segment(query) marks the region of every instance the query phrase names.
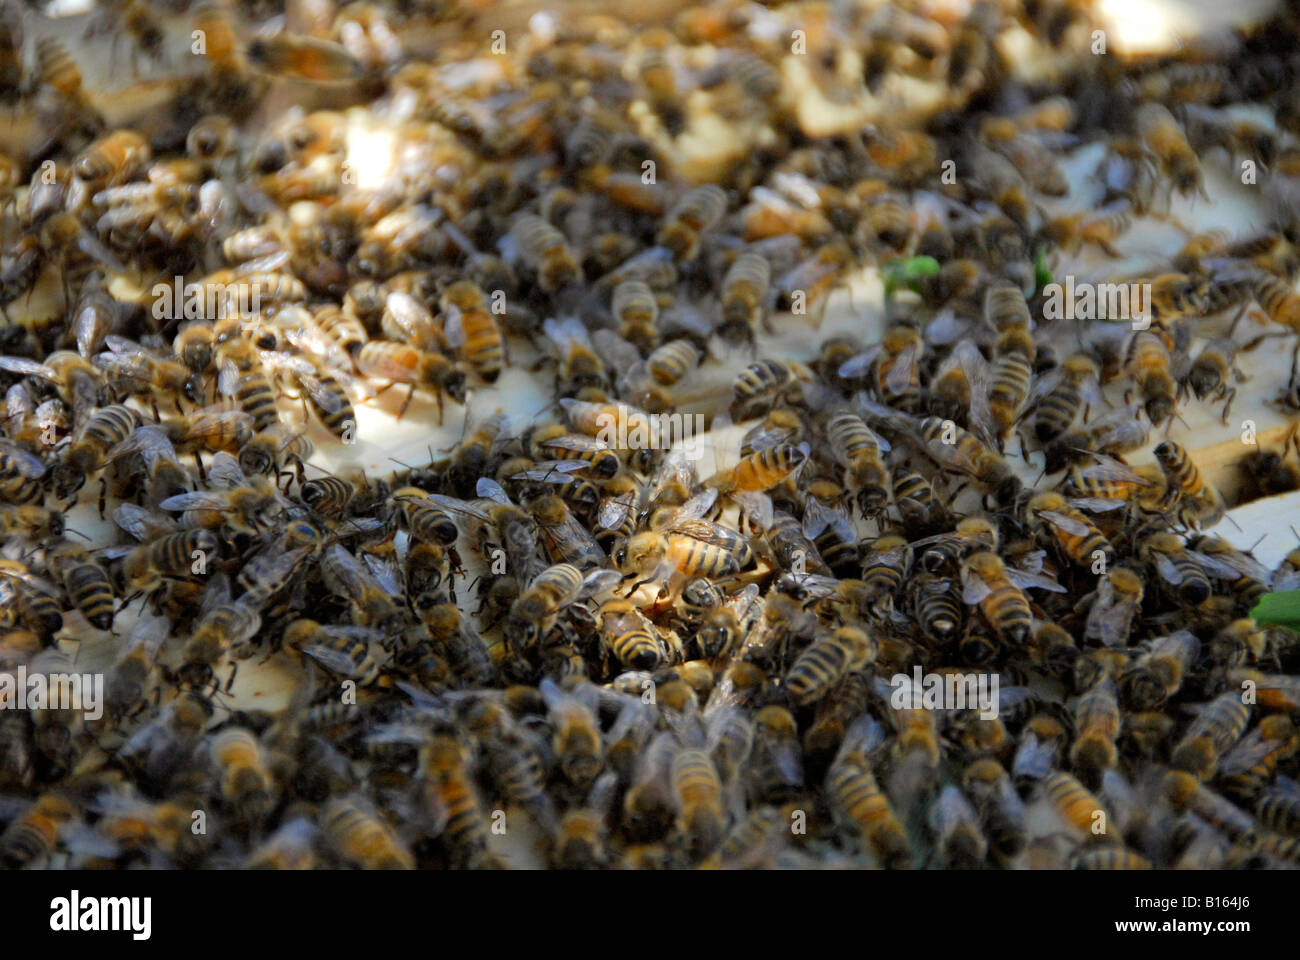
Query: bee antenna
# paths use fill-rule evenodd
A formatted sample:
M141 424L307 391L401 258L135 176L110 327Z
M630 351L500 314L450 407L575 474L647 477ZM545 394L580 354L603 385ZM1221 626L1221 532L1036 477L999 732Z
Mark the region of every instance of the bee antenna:
M83 533L70 527L64 527L64 533L71 533L89 542L91 538Z
M1251 546L1246 552L1251 554L1255 548L1268 537L1268 532L1261 534L1261 535Z

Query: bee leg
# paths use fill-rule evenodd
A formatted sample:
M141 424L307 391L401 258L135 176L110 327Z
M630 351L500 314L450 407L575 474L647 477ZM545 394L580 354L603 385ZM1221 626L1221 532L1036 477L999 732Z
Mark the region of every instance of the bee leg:
M1236 387L1226 389L1226 401L1222 413L1222 423L1227 425L1229 421L1229 414L1233 400L1237 392Z
M105 518L105 511L108 488L107 477L101 477L100 486L100 492L98 500L98 509L101 520Z
M234 663L229 676L222 691L228 694L232 691L234 681L238 671L238 663Z
M396 419L400 421L405 414L413 398L415 390L415 384L412 383L408 391L406 398L402 404Z
M205 469L200 455L196 451L194 458L199 475L202 482L206 483L207 478Z

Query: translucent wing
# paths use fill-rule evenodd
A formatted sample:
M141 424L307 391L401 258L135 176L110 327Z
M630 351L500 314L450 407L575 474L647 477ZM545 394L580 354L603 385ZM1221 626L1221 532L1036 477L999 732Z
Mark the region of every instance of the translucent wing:
M1043 574L1024 571L1008 565L1005 569L1008 577L1014 585L1022 589L1036 588L1058 593L1067 593L1068 590L1054 579Z
M879 355L882 349L881 345L875 345L866 351L852 358L841 365L837 372L838 376L845 379L854 379L866 375Z
M46 471L45 464L36 456L16 445L7 441L0 440L0 449L9 459L19 474L29 479L38 479L44 475Z
M1075 536L1088 536L1091 532L1090 526L1068 515L1049 510L1041 510L1036 513L1040 518L1068 534Z
M25 358L6 356L0 356L0 370L23 376L34 376L51 381L58 381L58 375L56 371L50 367Z

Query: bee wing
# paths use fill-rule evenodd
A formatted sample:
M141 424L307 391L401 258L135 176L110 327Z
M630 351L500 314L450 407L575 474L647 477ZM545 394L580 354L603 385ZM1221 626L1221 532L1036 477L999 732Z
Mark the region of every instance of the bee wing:
M349 655L320 644L310 644L302 648L302 653L312 658L333 673L345 676L350 676L354 674L358 666Z
M822 575L805 573L786 573L781 576L780 580L792 586L797 586L811 595L817 597L824 597L832 595L835 591L839 582L836 578Z
M1220 555L1219 559L1225 564L1233 568L1240 574L1264 585L1268 585L1271 579L1271 573L1265 566L1248 554L1239 553L1230 555Z
M181 511L198 509L215 510L224 510L227 505L226 499L221 493L210 491L194 491L169 497L158 504L162 510Z
M14 444L7 441L0 440L0 448L10 459L16 468L18 473L29 479L39 479L46 473L45 463L33 454Z
M476 492L477 496L493 500L502 504L509 505L513 503L502 487L495 480L485 477L479 477L476 486Z
M433 316L411 295L398 291L389 294L386 303L387 310L410 344L425 350L437 350L441 336Z
M116 508L113 515L115 523L124 531L138 541L146 541L165 533L178 530L179 526L174 519L132 503L123 503Z
M343 538L368 535L382 529L386 526L383 521L372 517L348 518L334 527L333 533L338 537Z
M372 627L343 625L322 625L320 631L328 636L352 640L358 640L368 642L379 642L383 640L383 632Z
M1277 774L1270 789L1272 792L1291 797L1300 797L1300 784L1288 776L1281 774Z
M767 449L777 444L790 441L795 435L795 429L787 427L770 427L764 421L746 433L742 439L742 447L749 447L756 451ZM713 429L718 430L716 422Z
M750 491L740 491L731 495L731 499L739 505L746 515L747 520L763 531L771 527L774 519L774 505L769 495L764 492Z
M231 358L226 358L221 363L218 375L218 390L224 396L235 397L240 376L240 370Z
M1077 509L1098 513L1112 511L1126 506L1126 501L1121 499L1097 498L1073 498L1068 500L1069 504Z
M633 344L612 330L602 328L594 331L590 335L594 347L606 358L613 361L613 366L629 375L633 368L642 363L641 353Z
M23 376L34 376L57 383L58 373L50 367L22 357L0 356L0 370Z
M618 571L607 569L598 569L590 572L585 576L579 597L581 598L591 597L613 588L622 582L623 576Z
M1182 574L1171 558L1167 554L1156 552L1153 557L1157 571L1164 580L1174 586L1181 584L1183 579Z
M805 535L813 540L829 527L842 543L855 543L857 539L857 530L850 516L842 510L827 507L815 498L809 497L805 502L802 528Z
M1096 461L1094 464L1081 468L1081 475L1094 479L1134 482L1142 486L1151 486L1151 482L1147 480L1120 461L1101 453L1091 452Z
M1019 556L1015 562L1014 567L1022 571L1036 574L1041 573L1046 555L1046 550L1039 549L1025 553Z
M609 450L609 446L598 439L577 434L568 434L544 441L540 446L587 452L597 452Z
M1037 516L1068 534L1075 536L1088 536L1091 532L1091 528L1086 524L1068 515L1049 510L1038 510Z
M1220 762L1218 766L1219 774L1227 776L1248 771L1273 753L1284 747L1284 741L1263 738L1258 727L1234 746Z
M537 462L533 467L512 475L510 479L531 482L542 482L563 485L574 482L575 478L571 474L584 468L588 465L580 460L553 460Z
M448 304L443 313L443 332L447 342L452 347L458 349L465 345L467 338L464 328L462 311L454 304Z
M313 373L299 372L298 379L313 401L322 411L328 414L335 414L343 410L347 401L346 395L327 389L323 381Z
M1033 407L1060 384L1064 378L1065 372L1063 368L1057 367L1038 377L1034 381L1026 404L1027 408Z
M915 344L910 344L898 353L885 378L885 385L891 392L896 393L902 392L909 385L916 368L915 364L917 348Z
M115 461L123 457L138 454L148 462L155 462L171 445L161 428L155 425L146 424L135 430L132 434L109 450L107 456L108 461ZM165 444L166 448L161 447Z
M1058 583L1055 579L1043 574L1024 571L1011 566L1006 566L1005 570L1009 580L1016 586L1022 589L1036 588L1058 593L1068 593L1067 588Z
M440 494L429 494L427 500L447 510L466 515L485 522L490 521L490 515L468 502ZM484 495L480 489L480 495ZM480 483L485 478L481 478Z
M635 508L636 500L636 493L629 492L613 498L606 498L602 500L598 508L597 519L598 528L608 530L616 530L624 523L629 513Z
M977 605L992 593L991 589L983 579L969 571L964 571L962 595L963 601L968 605Z
M1202 568L1207 574L1218 579L1229 580L1236 580L1242 577L1243 573L1232 564L1216 555L1210 555L1190 549L1186 551Z
M883 348L878 344L870 348L866 352L859 354L842 364L836 373L839 377L845 379L853 379L863 376L868 373L872 365Z
M240 467L236 458L227 452L221 451L214 454L208 472L210 480L214 480L231 489L249 485L248 478Z
M1272 575L1270 583L1272 591L1280 591L1300 589L1300 570L1277 570Z
M718 496L717 488L709 488L693 496L670 516L665 525L666 529L675 529L678 523L687 523L701 519L713 508Z
M402 592L402 579L401 570L395 557L388 557L368 552L361 552L360 558L375 580L386 593L393 596L399 596Z
M591 348L592 344L586 327L577 316L547 317L543 324L543 331L559 350L561 355L566 354L574 347Z

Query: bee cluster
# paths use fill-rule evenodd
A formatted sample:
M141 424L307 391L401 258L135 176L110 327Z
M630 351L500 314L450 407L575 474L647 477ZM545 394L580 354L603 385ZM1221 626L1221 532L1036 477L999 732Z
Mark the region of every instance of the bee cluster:
M6 671L104 673L103 715L47 706L0 710L0 855L9 866L548 867L1280 867L1300 863L1300 642L1248 616L1262 593L1300 586L1300 548L1273 571L1209 530L1225 518L1227 503L1178 442L1162 440L1150 465L1124 461L1190 402L1233 403L1236 355L1270 335L1300 333L1296 193L1300 175L1300 21L1288 11L1216 48L1143 59L1100 53L1088 4L1063 0L945 5L714 2L675 9L659 23L529 8L498 30L491 6L351 3L295 33L245 32L239 19L280 13L276 4L112 4L91 27L127 31L133 58L165 58L164 14L205 40L167 118L113 130L64 44L22 39L36 14L2 0L0 97L48 132L28 154L0 155L0 382L6 393L0 461L0 661ZM1171 204L1203 193L1204 167L1254 164L1275 221L1252 237L1201 232L1141 278L1151 296L1141 324L1053 316L1048 268L1086 250L1114 256L1136 222L1177 223ZM320 467L320 448L345 452L385 384L468 410L460 443L390 477ZM721 370L730 393L697 403L716 435L744 429L735 464L703 477L690 448L657 443L657 423ZM878 337L817 333L826 301L866 266L885 278L885 327ZM475 406L522 356L554 386L554 403L539 413ZM273 659L295 679L283 710L232 700L234 678ZM1242 465L1261 495L1300 487L1288 449L1255 453ZM997 685L991 712L926 702L921 678ZM80 542L63 515L79 499L113 521L111 542ZM393 156L378 177L355 166L353 146L382 129ZM776 359L772 337L793 330L815 349ZM1087 155L1090 197L1072 193L1066 163ZM453 39L419 50L430 23ZM314 109L261 111L299 98Z

